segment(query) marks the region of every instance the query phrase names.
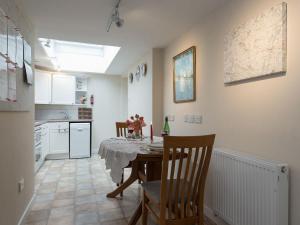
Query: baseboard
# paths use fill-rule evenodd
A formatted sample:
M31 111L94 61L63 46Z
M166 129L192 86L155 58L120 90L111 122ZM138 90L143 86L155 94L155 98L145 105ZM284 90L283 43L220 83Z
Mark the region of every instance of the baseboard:
M69 159L69 153L60 153L56 154L49 154L46 156L46 160L58 160L65 159Z
M207 206L205 206L204 209L205 215L211 220L218 225L230 225L227 223L223 220L214 214L213 210Z
M20 219L19 218L19 223L18 221L17 225L21 225L25 224L25 219L28 214L32 204L35 197L35 193L34 193L31 199L27 205Z

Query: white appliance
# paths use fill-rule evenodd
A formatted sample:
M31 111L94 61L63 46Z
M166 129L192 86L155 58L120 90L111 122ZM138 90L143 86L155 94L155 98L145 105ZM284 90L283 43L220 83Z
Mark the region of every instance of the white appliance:
M89 123L70 123L70 158L81 158L90 157L91 155L91 124Z

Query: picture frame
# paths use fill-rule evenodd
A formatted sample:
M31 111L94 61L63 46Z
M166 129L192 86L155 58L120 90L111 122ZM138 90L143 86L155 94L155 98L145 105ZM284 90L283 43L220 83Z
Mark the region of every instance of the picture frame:
M196 101L196 48L197 47L193 46L173 57L173 95L174 103L183 103Z
M141 74L140 66L137 66L137 71L136 69L135 75L136 81L139 81L140 80Z

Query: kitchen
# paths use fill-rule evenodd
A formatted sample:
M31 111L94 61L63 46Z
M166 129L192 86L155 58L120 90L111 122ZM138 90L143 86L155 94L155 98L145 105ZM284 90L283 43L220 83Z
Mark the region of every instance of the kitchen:
M35 78L35 103L36 111L35 134L35 161L36 159L35 171L39 171L38 170L46 159L56 159L79 158L90 157L92 148L91 144L92 132L92 108L87 108L87 78L76 77L71 75L52 74L48 72L37 70ZM91 96L89 100L93 101L93 96ZM50 108L56 106L55 110Z
M37 85L35 85L35 130L38 129L37 136L41 135L41 144L37 143L38 149L36 155L36 169L37 171L46 159L58 159L90 157L92 153L97 153L99 145L103 139L115 135L115 129L114 124L116 120L123 121L127 119L126 105L122 104L127 97L127 78L119 76L111 76L87 73L66 73L41 70L36 70L35 81ZM72 147L72 140L77 140L76 145L82 151L72 153L77 150ZM82 134L78 138L74 138L74 130L78 131ZM85 131L87 135L82 135Z
M104 224L117 225L186 223L207 225L240 224L263 225L286 224L296 225L300 220L298 191L300 187L299 146L299 101L294 97L299 95L299 67L298 28L300 0L288 0L284 2L272 0L251 1L241 0L188 0L143 1L133 0L99 0L95 1L65 0L0 0L0 179L0 225L62 225ZM171 201L172 192L179 201Z
M103 74L110 65L120 48L112 46L106 46L75 42L63 41L52 39L38 38L36 48L38 49L39 59L36 63L35 68L35 138L35 172L40 168L45 160L50 160L82 158L86 158L91 157L92 152L96 152L101 140L110 135L114 135L114 130L111 130L117 117L124 121L127 117L127 113L121 116L121 112L126 111L121 104L121 101L125 101L127 97L123 90L127 89L127 80L126 76L111 76ZM111 111L117 112L114 116ZM104 126L112 127L108 129Z

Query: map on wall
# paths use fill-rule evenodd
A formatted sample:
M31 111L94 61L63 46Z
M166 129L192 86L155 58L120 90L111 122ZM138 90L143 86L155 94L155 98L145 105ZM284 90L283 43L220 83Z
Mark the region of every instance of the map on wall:
M5 102L17 102L17 68L23 68L23 38L21 34L15 25L13 21L6 16L3 10L0 9L0 101Z
M8 83L7 66L6 59L1 56L0 57L0 101L7 101L8 93Z
M226 36L224 41L225 46L224 53L224 83L228 83L273 74L285 73L287 69L287 3L282 3L275 6L253 19L239 26L227 35Z

